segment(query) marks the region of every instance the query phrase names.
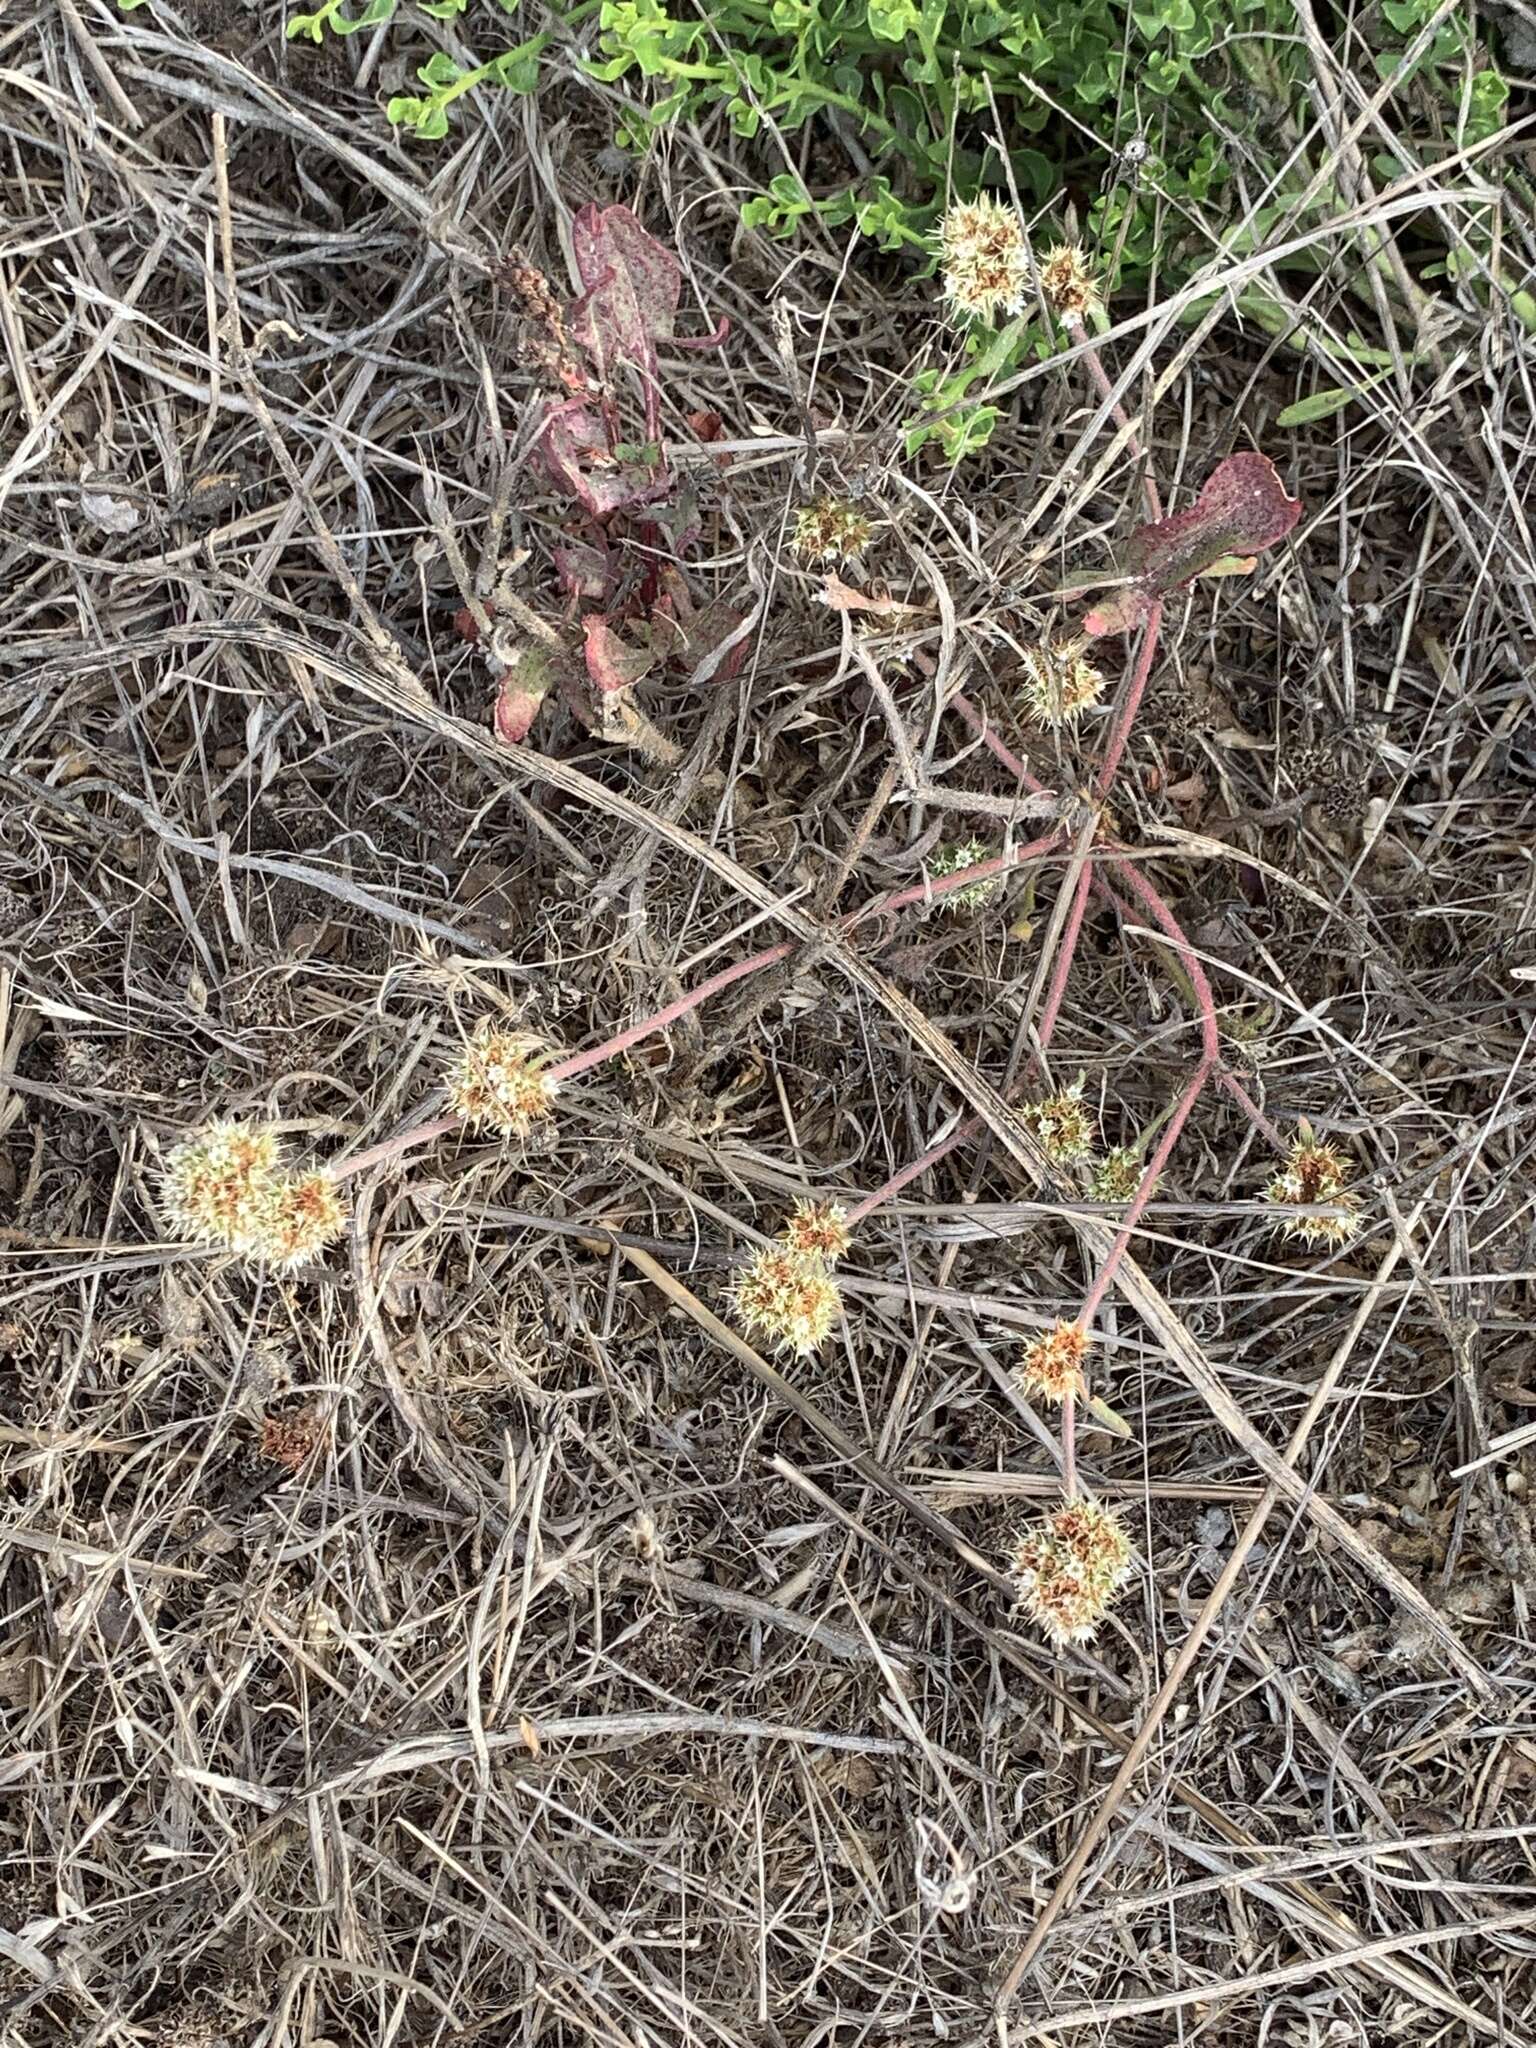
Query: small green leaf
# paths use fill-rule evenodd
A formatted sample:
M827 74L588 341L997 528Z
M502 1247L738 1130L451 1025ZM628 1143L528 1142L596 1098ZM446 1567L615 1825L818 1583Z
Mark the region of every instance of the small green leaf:
M1120 1414L1099 1397L1090 1394L1086 1404L1089 1411L1098 1422L1113 1435L1128 1440L1133 1437L1132 1427Z
M461 67L445 51L435 51L425 64L419 67L417 74L422 83L435 87L451 85L457 82L462 75Z
M1335 416L1382 381L1385 372L1379 372L1358 386L1327 387L1282 409L1276 416L1276 424L1284 429L1312 424Z
M540 56L550 40L549 33L542 32L527 41L503 53L492 62L491 74L497 84L517 94L529 94L537 88Z

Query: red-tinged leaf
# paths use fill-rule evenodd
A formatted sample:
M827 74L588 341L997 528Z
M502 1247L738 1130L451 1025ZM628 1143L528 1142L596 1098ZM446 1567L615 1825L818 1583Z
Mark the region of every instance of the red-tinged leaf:
M622 692L638 682L655 667L660 657L654 649L634 647L620 639L602 614L588 614L584 620L586 666L593 685L600 696Z
M607 551L581 542L573 542L553 549L553 556L558 578L563 588L575 599L605 600L609 594L612 571Z
M1136 530L1125 549L1125 564L1134 579L1088 613L1083 626L1090 636L1129 632L1147 619L1154 606L1201 574L1242 574L1251 569L1253 556L1289 535L1300 516L1300 501L1287 495L1272 462L1260 453L1242 453L1227 458L1211 473L1192 507Z
M589 205L577 213L572 230L573 251L584 291L570 309L570 331L590 355L600 376L606 378L615 363L627 360L655 379L658 341L672 337L681 291L681 272L675 256L645 230L631 210L619 204L604 209Z
M502 677L494 710L494 729L500 740L521 745L526 739L553 680L551 664L543 650L530 647L517 651L509 661Z
M686 415L686 422L699 442L707 443L723 438L723 421L720 413L710 410L695 410Z
M478 624L472 611L467 607L461 607L453 613L453 624L460 637L471 643L477 642L480 636Z
M667 481L640 476L634 469L622 465L610 451L600 418L584 400L575 398L551 406L535 448L551 478L598 518L666 491Z
M1118 589L1086 614L1083 621L1084 632L1091 638L1131 633L1149 618L1154 607L1154 598L1146 586L1136 583Z

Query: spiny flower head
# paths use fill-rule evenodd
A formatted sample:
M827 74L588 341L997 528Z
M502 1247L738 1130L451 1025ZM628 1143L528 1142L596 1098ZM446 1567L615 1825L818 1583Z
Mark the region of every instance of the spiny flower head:
M973 839L942 849L931 857L929 865L931 875L941 880L993 858L993 851L980 841ZM971 911L978 910L994 897L1002 886L1003 877L1000 872L987 875L977 881L946 893L940 900L942 907Z
M1026 304L1030 271L1024 225L1013 207L984 196L952 207L944 216L938 231L941 267L946 298L953 309L965 317L994 324L999 313L1019 314Z
M1084 657L1078 647L1070 643L1026 649L1023 659L1023 694L1025 709L1039 724L1051 729L1074 724L1084 710L1101 696L1107 682L1102 672Z
M1086 1395L1086 1383L1082 1367L1091 1346L1087 1334L1076 1325L1058 1322L1053 1329L1035 1340L1026 1350L1017 1374L1026 1391L1052 1402L1062 1402L1068 1396L1080 1397Z
M517 1136L526 1136L535 1121L550 1114L556 1087L536 1060L547 1049L540 1039L488 1021L480 1025L444 1077L449 1106L471 1126L486 1127Z
M1284 1168L1267 1184L1266 1197L1272 1203L1284 1205L1330 1204L1344 1212L1335 1216L1289 1215L1280 1219L1280 1227L1286 1236L1300 1239L1304 1244L1340 1246L1349 1242L1358 1231L1358 1198L1347 1189L1348 1163L1333 1145L1314 1139L1306 1129L1292 1144Z
M1059 1642L1084 1642L1092 1637L1131 1567L1131 1546L1121 1523L1110 1509L1090 1499L1079 1499L1060 1506L1026 1531L1015 1548L1011 1571L1019 1604L1046 1633Z
M1053 1096L1022 1107L1020 1114L1050 1160L1057 1165L1070 1164L1085 1157L1091 1149L1096 1133L1094 1119L1083 1099L1083 1082L1079 1082Z
M249 1247L252 1229L279 1163L280 1147L274 1131L236 1121L216 1121L191 1134L171 1150L165 1163L164 1196L173 1225L185 1236L242 1250Z
M780 1240L792 1251L819 1257L830 1266L847 1252L851 1239L846 1210L841 1204L800 1201L786 1222Z
M1081 248L1073 244L1057 244L1047 251L1038 267L1038 280L1045 302L1065 321L1079 321L1099 301L1099 294L1086 258Z
M1130 1201L1140 1187L1144 1165L1139 1152L1133 1147L1115 1146L1095 1165L1090 1182L1090 1193L1093 1200L1104 1203L1122 1203Z
M873 530L871 521L845 500L822 496L798 509L791 539L792 548L808 564L841 561L858 554L869 544Z
M733 1303L737 1316L749 1334L760 1335L772 1341L777 1348L801 1356L814 1354L828 1337L841 1314L841 1296L823 1258L776 1244L755 1253L738 1274L733 1289Z
M345 1231L348 1208L332 1179L322 1171L310 1170L282 1177L271 1184L259 1204L251 1226L249 1248L257 1256L279 1270L290 1270L307 1263Z

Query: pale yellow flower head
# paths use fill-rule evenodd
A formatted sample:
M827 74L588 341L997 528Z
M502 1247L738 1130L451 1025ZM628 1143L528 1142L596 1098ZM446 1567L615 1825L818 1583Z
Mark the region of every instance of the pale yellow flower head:
M941 271L946 299L955 312L966 318L994 325L1000 317L1021 314L1028 301L1030 269L1024 225L1013 207L984 195L951 208L940 223L938 233Z
M1052 247L1041 260L1038 273L1041 292L1046 302L1065 322L1080 321L1099 301L1099 293L1083 250L1075 244L1059 244Z
M1019 1604L1036 1624L1057 1642L1085 1642L1093 1636L1130 1569L1132 1554L1128 1537L1115 1514L1099 1502L1081 1499L1063 1504L1026 1531L1017 1544L1012 1561L1012 1576Z
M793 1251L819 1257L831 1266L848 1251L851 1240L846 1209L839 1203L798 1202L781 1233L782 1242Z
M252 1230L279 1164L280 1148L276 1133L258 1126L234 1120L213 1122L183 1139L166 1157L163 1195L173 1226L185 1236L238 1251L250 1248Z
M1078 648L1069 643L1053 646L1041 646L1026 650L1023 657L1022 690L1024 707L1028 715L1041 725L1052 729L1075 724L1085 709L1098 700L1107 685L1103 673L1083 656Z
M556 1085L548 1078L540 1059L549 1051L541 1039L486 1021L474 1033L444 1076L449 1106L472 1127L491 1129L520 1137L526 1136L536 1121L551 1114Z
M1086 1333L1075 1325L1058 1322L1052 1330L1043 1334L1028 1346L1018 1369L1019 1380L1027 1392L1049 1402L1060 1403L1069 1396L1082 1397L1087 1393L1083 1367L1091 1345Z
M738 1274L731 1294L736 1315L748 1334L771 1342L777 1349L801 1356L813 1355L827 1339L841 1315L841 1294L823 1259L813 1254L795 1251L784 1245L775 1245L754 1253Z

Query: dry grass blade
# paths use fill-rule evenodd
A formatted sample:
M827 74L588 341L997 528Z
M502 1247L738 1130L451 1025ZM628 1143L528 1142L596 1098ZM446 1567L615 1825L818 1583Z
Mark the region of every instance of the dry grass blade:
M606 72L624 8L578 30L486 7L267 8L229 0L14 0L0 11L6 214L0 281L0 1703L0 2036L6 2048L406 2048L997 2041L995 1989L1022 1956L1009 2040L1441 2043L1533 2039L1531 1216L1535 772L1525 648L1536 631L1528 23L1502 0L1393 28L1379 10L1260 9L1225 38L1093 0L1072 35L1114 16L1109 95L1075 120L1039 96L1039 66L908 79L946 121L944 182L967 191L994 133L1080 197L1029 211L1030 327L1005 341L951 321L919 245L881 248L882 221L927 226L864 109L917 59L903 45L790 129L771 66L720 110L611 146L665 80ZM1127 1570L1093 1640L1057 1654L1018 1598L1020 1548L1064 1487L1065 1434L1024 1354L1083 1312L1073 1474L1124 1523ZM1184 514L1218 473L1302 511L1254 569L1171 593L1135 528ZM795 1268L836 1329L781 1359L730 1327L744 1255L770 1253L802 1202L837 1272ZM485 1028L505 1032L526 1130L459 1119L450 1090ZM1170 151L1145 66L1192 43L1209 130ZM744 22L793 43L749 0L644 42L723 73ZM1092 589L1134 608L1157 587L1163 637L1072 654ZM1052 330L1041 253L1076 236L1088 299ZM1326 1147L1347 1200L1283 1200L1292 1140ZM546 29L530 91L449 84ZM415 91L450 93L440 144L385 115ZM1065 1092L1089 1157L1046 1156L1044 1099ZM743 224L743 199L810 202L785 237Z

